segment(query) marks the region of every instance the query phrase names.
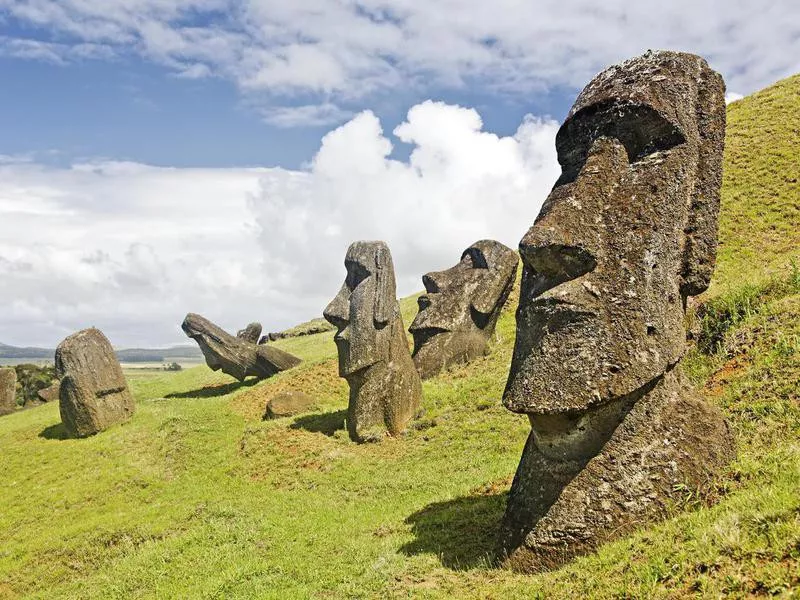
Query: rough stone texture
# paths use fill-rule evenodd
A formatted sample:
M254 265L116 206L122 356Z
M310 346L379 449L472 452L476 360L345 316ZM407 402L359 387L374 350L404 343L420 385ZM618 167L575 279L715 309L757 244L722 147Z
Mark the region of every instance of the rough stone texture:
M262 330L262 325L256 321L252 323L248 324L246 328L238 331L236 337L253 344L258 344Z
M421 399L421 383L409 350L396 293L394 268L388 246L382 241L358 241L350 245L345 258L346 279L338 294L325 309L324 318L338 328L334 338L338 351L340 375L349 382L350 392L347 425L350 438L358 442L378 440L386 429L392 436L401 433L418 411Z
M260 345L246 340L241 337L231 335L200 315L188 313L181 327L186 334L197 342L206 360L207 365L214 370L219 370L241 381L250 376L266 378L300 364L300 359L284 351L265 345Z
M17 378L15 368L0 368L0 416L13 413L16 409L16 390Z
M316 407L316 402L314 398L300 391L291 390L291 391L282 392L271 398L267 404L264 419L274 419L293 416L312 410Z
M47 387L37 391L37 399L43 403L58 401L59 399L60 382L57 381Z
M555 139L562 173L535 222L520 243L523 270L514 354L503 401L508 410L528 414L533 428L511 489L500 543L510 565L526 572L550 568L663 514L677 483L697 489L734 455L733 439L720 413L697 397L674 369L686 351L684 316L687 299L708 287L715 259L725 117L724 82L699 56L657 51L612 67L597 76L579 96Z
M111 344L100 330L92 328L72 334L59 344L55 356L56 375L61 381L59 394L62 423L71 437L86 437L97 433L116 423L127 421L135 412L135 404Z
M413 359L422 379L434 376L450 365L468 362L487 353L489 340L494 332L497 321L514 283L518 261L517 253L504 245L494 240L482 240L473 244L463 252L459 263L448 270L425 274L422 279L427 293L418 299L419 311L409 329L414 339Z

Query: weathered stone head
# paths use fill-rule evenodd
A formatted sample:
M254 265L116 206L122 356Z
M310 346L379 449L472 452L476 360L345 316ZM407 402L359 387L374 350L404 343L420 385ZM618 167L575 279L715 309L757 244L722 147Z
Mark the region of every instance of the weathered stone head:
M58 345L55 355L55 373L61 382L59 390L61 419L67 432L71 437L86 437L97 433L116 423L127 421L135 412L135 404L119 363L109 341L101 331L95 328L90 328L71 335Z
M250 376L265 378L298 365L302 361L295 356L271 346L256 344L261 327L258 323L251 324L236 336L231 335L207 319L195 313L188 313L181 326L186 335L197 342L206 360L207 365L213 370L219 370L241 381Z
M414 361L423 379L433 376L451 364L467 362L487 352L488 342L493 333L501 311L513 286L518 262L517 253L504 245L494 240L482 240L473 244L463 252L459 263L447 270L428 273L422 279L427 293L418 299L419 311L409 329L414 339Z
M385 426L391 434L401 433L417 411L421 397L421 384L409 351L396 294L395 273L389 249L383 241L357 241L350 245L345 258L346 278L339 292L324 311L324 318L338 329L334 337L338 351L340 375L348 380L350 387L350 400L347 423L351 438L356 441L364 441L380 437Z
M733 444L721 416L695 399L673 370L685 350L684 312L687 298L706 290L714 267L725 120L724 83L698 55L670 52L649 53L603 71L582 91L557 135L556 145L562 173L532 227L519 243L523 269L514 354L503 401L508 410L529 415L532 431L509 498L503 544L514 565L530 571L553 565L625 528L662 506L672 480L696 483L706 469L713 470L729 458ZM700 427L719 444L713 449L695 446ZM602 496L600 479L617 478L613 492ZM619 510L631 494L645 494L626 510ZM624 454L637 464L636 474L626 470ZM644 446L659 441L660 450L647 452ZM698 418L686 430L686 412ZM682 417L665 418L681 405ZM658 472L657 482L640 482ZM664 440L672 440L669 452L663 448ZM612 508L601 509L600 498Z
M635 390L680 360L685 348L684 305L687 297L704 291L714 267L725 118L724 87L721 77L698 56L659 51L604 70L583 90L558 133L556 143L562 173L535 222L519 244L524 267L518 318L518 335L504 403L511 411L544 414L588 409Z

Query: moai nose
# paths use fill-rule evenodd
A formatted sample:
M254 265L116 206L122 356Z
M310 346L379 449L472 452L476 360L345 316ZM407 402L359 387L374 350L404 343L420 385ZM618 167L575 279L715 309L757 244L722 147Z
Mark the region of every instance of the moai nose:
M556 286L578 278L590 272L596 268L597 262L593 254L581 246L565 244L550 232L537 231L535 225L522 240L519 247L522 261L534 278L534 295L538 295Z

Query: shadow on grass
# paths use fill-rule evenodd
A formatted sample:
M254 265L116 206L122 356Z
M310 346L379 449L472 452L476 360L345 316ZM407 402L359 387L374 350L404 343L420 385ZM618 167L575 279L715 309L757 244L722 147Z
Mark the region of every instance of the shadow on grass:
M47 427L38 434L38 437L51 440L65 440L70 438L62 422Z
M251 387L260 382L260 379L253 377L241 382L237 381L225 384L221 384L213 386L206 386L200 389L183 392L175 392L166 395L165 398L208 398L222 396L229 394L246 387Z
M345 421L347 410L340 410L338 411L319 414L314 414L297 418L289 427L293 429L303 429L310 432L319 433L329 436L333 436L337 431L345 428Z
M462 571L480 567L491 567L497 564L496 544L498 532L506 505L507 493L500 494L467 496L444 502L433 503L408 517L405 522L411 525L415 539L403 545L399 550L408 556L426 553L436 554L444 567L457 571Z

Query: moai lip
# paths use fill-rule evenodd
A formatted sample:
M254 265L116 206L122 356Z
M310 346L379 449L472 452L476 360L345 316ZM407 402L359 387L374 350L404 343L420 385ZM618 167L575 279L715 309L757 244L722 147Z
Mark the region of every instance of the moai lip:
M602 71L582 91L557 135L556 146L562 173L533 225L519 243L523 267L515 347L503 401L508 410L529 415L532 429L511 489L501 535L501 550L509 566L529 572L552 568L648 521L662 518L677 485L699 488L734 456L733 438L720 412L700 399L675 370L687 347L684 319L687 298L707 289L715 262L725 120L724 82L699 56L674 52L651 52Z

